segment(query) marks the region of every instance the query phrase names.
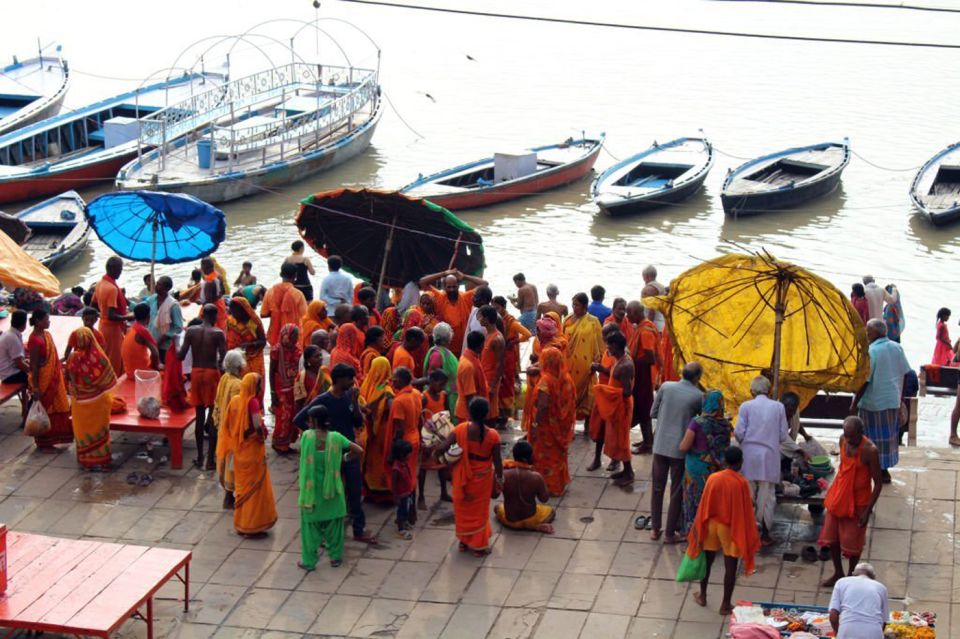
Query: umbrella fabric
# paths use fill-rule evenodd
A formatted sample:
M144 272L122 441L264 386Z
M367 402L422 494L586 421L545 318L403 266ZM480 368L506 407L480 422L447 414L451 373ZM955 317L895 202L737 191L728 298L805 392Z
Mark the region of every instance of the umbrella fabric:
M735 414L740 404L751 398L750 385L752 378L772 367L776 318L775 308L778 288L786 292L781 341L780 393L790 390L801 396L801 408L820 390L834 392L857 392L869 373L868 345L863 322L845 295L823 278L765 253L758 255L731 254L713 259L685 272L672 281L667 295L643 300L663 313L674 344L674 353L681 365L695 360L704 367L703 385L722 390L729 409Z
M202 258L214 252L225 237L226 221L222 211L190 195L144 191L109 192L88 203L87 216L90 224L100 239L120 256L137 261L175 264ZM153 244L155 222L157 227L155 261Z
M60 282L49 270L36 259L24 251L5 233L0 232L0 284L10 292L19 287L30 289L48 296L56 296L60 294Z
M342 189L318 193L302 200L296 223L304 240L323 256L338 255L343 258L344 268L357 277L374 283L378 283L388 236L393 226L393 237L384 284L401 288L410 279L453 268L471 275L482 275L484 264L482 238L474 229L444 208L422 199L414 199L398 193L369 190Z

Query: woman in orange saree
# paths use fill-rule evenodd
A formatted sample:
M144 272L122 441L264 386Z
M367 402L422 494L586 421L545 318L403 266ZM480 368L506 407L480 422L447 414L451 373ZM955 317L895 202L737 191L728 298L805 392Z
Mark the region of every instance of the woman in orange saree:
M299 374L299 363L302 352L299 343L299 327L294 324L287 324L281 329L278 348L279 354L277 359L276 376L276 387L278 399L272 443L273 449L281 454L288 454L291 450L290 445L295 442L300 430L293 427L293 419L296 413L295 387Z
M521 426L524 432L528 432L533 420L535 407L533 400L533 391L536 387L539 377L539 370L537 363L544 348L553 347L564 353L568 342L561 332L562 327L559 314L552 311L544 314L543 318L536 322L537 334L533 341L530 359L531 365L527 371L527 382Z
M94 334L88 327L75 330L71 337L74 347L65 365L72 402L73 431L76 442L77 463L86 468L108 467L111 461L111 441L109 428L113 395L112 390L118 383L109 360L99 344Z
M248 372L241 382L240 393L230 401L225 419L226 431L236 438L234 446L234 528L241 535L260 535L272 527L277 522L277 514L272 486L267 466L265 445L266 433L262 420L262 411L258 396L262 391L262 376Z
M361 405L367 409L365 417L365 442L360 442L364 452L362 460L363 483L365 496L374 501L393 502L393 496L388 483L386 456L390 451L391 442L387 441L390 409L394 393L391 383L392 368L388 358L379 355L373 361L360 389L359 399Z
M461 552L472 551L475 556L482 557L489 553L489 540L492 533L490 504L495 487L498 494L503 484L503 471L500 453L500 437L496 430L485 425L489 409L489 402L482 398L474 398L469 405L470 421L460 423L434 453L438 457L456 443L463 452L463 456L452 468L452 491L456 534Z
M39 401L47 413L50 423L49 429L44 433L35 437L36 447L44 452L55 452L55 444L70 444L75 439L71 423L70 404L67 396L64 377L60 359L52 336L49 331L50 323L49 314L43 308L33 312L30 322L34 328L27 342L27 351L31 368L30 381L30 388L33 401Z
M300 345L303 350L311 343L311 338L314 332L318 330L329 330L334 327L333 321L327 316L326 303L321 300L313 300L308 304L306 314L302 317L301 326L301 332Z
M264 349L267 343L265 330L261 320L247 299L242 296L230 298L229 313L225 334L228 351L239 347L244 350L246 361L245 373L254 373L264 376L265 372ZM260 400L264 399L261 394Z
M538 384L533 390L533 398L535 414L529 435L534 451L534 467L543 476L551 496L561 496L570 481L568 462L568 448L573 439L576 416L575 391L573 380L563 367L563 356L557 348L549 347L542 351L540 359L540 374Z
M376 326L372 326L367 329L364 338L364 349L360 356L360 373L365 377L368 373L373 361L377 358L383 356L386 351L389 341L383 328Z
M586 293L577 293L572 299L572 314L564 321L563 332L568 341L567 347L564 353L568 370L576 386L576 414L578 419L589 419L593 404L592 388L596 381L596 375L592 368L593 363L599 363L604 349L601 326L597 318L587 312L588 299Z
M363 348L363 339L361 331L352 323L345 323L338 328L336 344L331 352L330 365L331 370L339 364L350 365L356 372L355 380L356 384L361 384L363 379L363 373L359 357Z

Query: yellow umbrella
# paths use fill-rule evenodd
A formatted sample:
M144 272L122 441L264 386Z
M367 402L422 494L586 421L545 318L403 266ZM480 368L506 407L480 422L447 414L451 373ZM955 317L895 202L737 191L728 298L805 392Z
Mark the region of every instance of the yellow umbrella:
M0 284L9 291L19 287L27 288L49 296L55 296L60 294L60 284L57 278L44 266L37 260L25 252L5 233L0 232Z
M869 372L868 346L864 325L847 297L828 281L798 266L778 260L767 252L753 255L730 254L707 261L672 280L668 295L643 300L663 312L674 344L674 353L680 364L696 360L704 367L703 384L722 391L729 407L734 413L739 405L750 398L750 380L758 374L768 373L773 379L772 397L778 397L788 389L801 396L801 408L820 390L835 392L854 392L862 386Z

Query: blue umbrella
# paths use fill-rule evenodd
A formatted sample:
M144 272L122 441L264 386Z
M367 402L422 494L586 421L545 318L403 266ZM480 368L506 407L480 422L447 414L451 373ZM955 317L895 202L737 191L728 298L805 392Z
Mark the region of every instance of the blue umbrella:
M151 276L154 263L173 264L191 261L207 256L214 252L225 238L226 220L222 211L190 195L147 191L122 191L107 193L96 198L87 205L86 214L90 225L103 242L121 256L136 261L151 262Z

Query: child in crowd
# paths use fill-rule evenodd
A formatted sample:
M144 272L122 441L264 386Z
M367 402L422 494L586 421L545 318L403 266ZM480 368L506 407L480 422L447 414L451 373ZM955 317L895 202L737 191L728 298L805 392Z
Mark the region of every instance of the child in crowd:
M437 414L448 410L446 387L448 376L444 370L439 368L431 371L427 377L428 385L423 395L423 417L425 422ZM438 462L433 457L429 448L424 446L421 450L421 457L418 475L418 492L417 509L422 510L428 510L424 495L424 487L427 470L438 470L440 485L440 497L442 501L451 502L452 500L448 492L447 485L449 474L446 465Z
M395 439L392 445L391 464L391 484L395 503L397 507L397 517L398 537L407 540L412 539L412 530L416 522L416 511L414 504L415 483L406 460L412 452L412 445L404 439Z

